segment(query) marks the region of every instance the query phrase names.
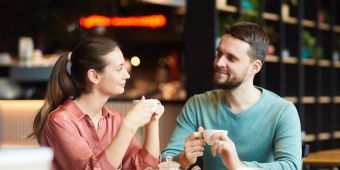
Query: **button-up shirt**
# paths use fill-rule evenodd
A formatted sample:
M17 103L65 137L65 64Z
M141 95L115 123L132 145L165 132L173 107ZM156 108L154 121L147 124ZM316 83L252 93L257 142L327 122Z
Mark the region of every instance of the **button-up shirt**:
M122 116L119 112L111 110L104 106L102 110L102 116L99 121L97 131L89 116L81 111L72 100L67 100L64 104L60 105L57 109L50 113L44 125L40 141L40 145L51 147L54 152L53 169L74 169L102 169L106 170L117 169L144 169L148 167L156 167L159 162L159 158L154 157L133 138L119 167L116 169L108 159L105 150L110 144L116 135L122 121Z

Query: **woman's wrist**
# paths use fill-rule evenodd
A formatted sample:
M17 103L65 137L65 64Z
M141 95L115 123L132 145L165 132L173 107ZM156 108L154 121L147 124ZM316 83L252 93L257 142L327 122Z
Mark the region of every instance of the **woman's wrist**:
M121 129L122 128L126 129L124 130L126 131L134 134L137 130L139 128L131 123L129 123L129 122L126 118L122 123Z
M159 121L153 118L150 119L152 120L148 121L150 122L146 124L146 127L155 128L153 127L158 127L159 125Z

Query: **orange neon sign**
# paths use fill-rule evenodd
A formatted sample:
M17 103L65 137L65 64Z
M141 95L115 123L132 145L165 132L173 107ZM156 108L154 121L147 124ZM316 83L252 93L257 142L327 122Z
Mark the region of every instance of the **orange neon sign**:
M83 28L89 29L96 26L104 26L125 27L148 27L154 29L160 27L164 27L166 23L166 17L163 15L154 15L140 16L120 17L116 16L112 17L103 16L99 15L92 15L86 18L82 17L80 19L80 26L85 27Z

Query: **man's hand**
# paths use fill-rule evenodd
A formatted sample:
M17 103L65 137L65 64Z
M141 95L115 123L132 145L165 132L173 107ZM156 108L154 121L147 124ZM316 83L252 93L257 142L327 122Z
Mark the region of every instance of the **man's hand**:
M203 156L204 147L205 143L203 139L203 130L205 130L201 127L199 127L197 131L188 136L185 141L184 148L184 152L181 153L179 157L179 161L181 165L181 168L187 168L191 165L195 163L197 161L197 157Z
M213 134L212 139L213 141L217 141L212 145L211 151L213 156L217 156L216 155L218 151L221 155L223 163L228 169L234 170L241 167L248 167L239 159L236 148L234 143L229 137L222 133L218 133L214 135Z

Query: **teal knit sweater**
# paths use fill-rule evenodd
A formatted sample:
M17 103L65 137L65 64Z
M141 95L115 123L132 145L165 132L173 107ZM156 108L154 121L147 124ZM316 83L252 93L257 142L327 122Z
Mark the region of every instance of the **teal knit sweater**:
M196 130L201 126L205 129L221 129L228 130L228 137L235 143L239 158L249 167L260 167L266 170L280 170L301 169L301 132L299 116L294 105L286 100L267 90L260 88L262 92L260 99L252 106L243 112L236 114L232 113L226 103L224 96L224 90L217 90L211 91L191 97L185 105L181 113L177 119L176 127L172 136L167 146L162 153L163 159L168 155L173 156L178 162L178 155L183 151L185 138ZM222 162L220 155L213 157L211 153L211 147L206 145L202 159L204 165L203 169L208 170L213 170L226 169Z

